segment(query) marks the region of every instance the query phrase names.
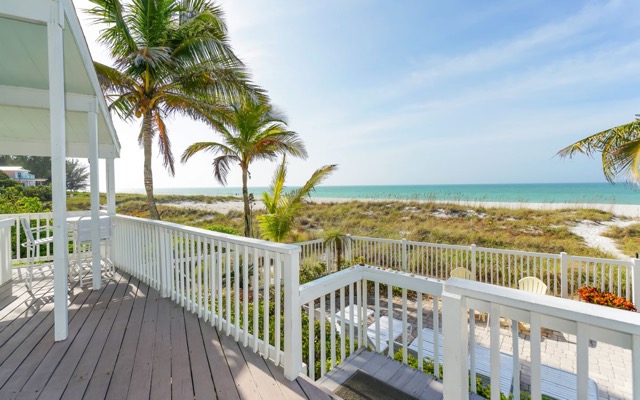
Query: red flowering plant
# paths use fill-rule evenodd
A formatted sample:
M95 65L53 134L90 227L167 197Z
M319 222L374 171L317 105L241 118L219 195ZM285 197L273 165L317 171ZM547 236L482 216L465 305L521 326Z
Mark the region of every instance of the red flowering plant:
M585 286L578 290L578 294L581 300L590 303L626 310L633 311L637 311L637 310L633 303L625 298L609 292L601 291L594 287Z

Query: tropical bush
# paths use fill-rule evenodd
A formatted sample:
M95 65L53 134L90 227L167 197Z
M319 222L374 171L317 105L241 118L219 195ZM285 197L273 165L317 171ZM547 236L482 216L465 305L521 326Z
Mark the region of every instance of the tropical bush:
M231 227L215 224L217 225L212 225L206 228L208 230L212 231L217 232L234 235L238 235L238 231L235 229Z
M586 286L578 290L578 292L580 299L588 303L601 305L609 307L632 311L637 311L635 305L629 300L625 298L606 291L601 291L594 287Z

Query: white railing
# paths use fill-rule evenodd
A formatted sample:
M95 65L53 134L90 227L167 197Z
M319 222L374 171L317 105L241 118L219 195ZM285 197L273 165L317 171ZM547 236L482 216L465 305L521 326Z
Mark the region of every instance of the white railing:
M14 220L11 218L5 218L0 219L0 285L4 284L12 279L12 272L11 268L12 264L11 249L11 230L14 225Z
M519 349L518 321L530 324L530 344L531 398L541 398L543 384L541 354L541 329L545 328L576 336L576 351L577 381L573 382L576 389L575 398L582 399L594 398L589 386L589 351L590 339L631 350L632 367L633 399L640 398L640 314L559 298L548 297L542 302L540 296L513 289L460 279L451 279L446 282L443 297L444 375L444 398L467 398L470 383L475 384L475 374L469 380L467 359L473 360L473 346L466 345L475 338L473 322L467 330L468 317L473 309L489 313L490 337L490 365L491 399L500 399L500 349L501 335L500 318L512 321L512 349ZM517 351L512 354L514 377L519 377L521 363ZM520 399L520 380L516 378L512 381L514 398Z
M23 229L19 219L24 218L33 226L37 228L52 228L52 212L43 212L41 213L1 214L1 218L13 220L12 228L13 240L11 244L10 252L13 266L27 262L26 255L26 251L23 245L25 239ZM47 262L53 260L53 247L52 243L48 243L39 247L34 262ZM69 217L80 216L89 216L91 212L85 211L76 211L67 213ZM49 232L43 231L36 229L34 233L36 239L52 234Z
M171 223L116 215L113 242L115 266L148 284L187 309L217 327L218 331L233 336L235 340L252 349L285 368L285 376L294 379L301 364L299 353L293 351L291 334L299 330L300 312L292 313L297 307L299 247L239 237ZM274 338L269 336L273 325Z
M640 300L640 273L634 276L633 271L640 266L640 259L621 260L574 256L566 253L554 254L479 247L475 245L453 245L374 238L347 235L342 251L345 261L361 260L370 265L441 279L448 279L451 271L459 266L468 269L477 281L515 288L522 277L534 276L545 282L551 295L573 299L582 286L593 286L634 301ZM326 263L329 271L335 270L335 246L331 248L326 247L321 239L297 244L301 247L301 262L316 261ZM634 285L634 279L638 279L638 284Z
M309 353L303 355L303 361L308 367L305 373L312 379L319 379L359 347L368 346L374 350L392 357L400 350L402 360L405 364L410 353L418 357L419 368L422 368L425 354L435 354L434 369L439 371L441 343L436 335L431 349L423 348L423 327L438 331L440 324L439 300L442 293L443 283L433 279L365 266L355 266L300 286L300 302L309 321L302 333L307 343L320 343L318 351L312 351L314 346L309 346ZM433 317L427 321L423 314L423 304L430 303ZM418 348L410 349L409 343L413 333L418 340ZM393 323L375 323L382 318ZM394 292L399 298L399 303L394 302ZM319 322L319 329L314 325ZM318 329L319 337L315 336Z

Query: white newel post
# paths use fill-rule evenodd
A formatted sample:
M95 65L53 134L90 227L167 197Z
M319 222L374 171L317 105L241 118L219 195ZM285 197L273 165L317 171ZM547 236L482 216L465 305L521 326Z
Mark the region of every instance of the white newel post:
M402 244L402 270L403 272L407 272L407 242L405 238L403 238L401 242Z
M561 298L568 298L568 290L569 274L568 269L569 257L566 252L560 252L561 264Z
M443 358L444 356L443 372L444 400L451 400L468 399L469 395L469 384L467 363L468 353L467 310L464 304L462 297L452 294L446 292L446 284L442 297L443 308L442 314L447 316L443 320Z
M52 198L54 262L54 322L55 340L60 341L68 338L68 293L67 274L68 266L66 249L68 244L66 217L66 168L65 164L66 148L64 69L63 43L64 11L62 4L57 1L53 1L51 9L51 18L47 25L48 41L48 60L51 148Z
M98 124L97 101L95 98L91 103L88 115L89 139L90 186L91 212L91 231L93 288L97 290L101 288L102 279L101 272L100 230L100 219L99 174L98 139Z
M470 248L471 256L471 275L473 280L475 281L477 276L476 273L477 269L476 252L476 246L475 244L471 244Z
M113 217L116 213L116 200L115 177L115 165L113 156L106 159L106 169L107 191L107 211L109 216Z
M0 221L0 285L1 285L12 280L12 270L11 266L12 262L11 245L11 229L14 225L14 219L5 219Z
M299 273L300 247L285 255L284 274L284 289L285 293L284 314L284 358L283 362L285 378L292 381L296 379L301 371L302 361L302 336Z
M632 302L636 305L638 305L640 301L640 259L632 259L633 264L632 275Z

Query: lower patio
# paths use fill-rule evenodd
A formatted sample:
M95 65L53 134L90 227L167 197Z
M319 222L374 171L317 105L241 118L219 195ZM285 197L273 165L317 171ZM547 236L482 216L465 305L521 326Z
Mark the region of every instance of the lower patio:
M51 271L45 270L35 276L33 292L29 294L19 278L0 287L0 398L5 399L103 399L212 399L329 399L328 395L303 378L290 382L284 378L283 369L238 343L171 300L160 297L159 292L125 273L119 272L98 291L76 285L70 290L69 324L69 339L54 343L53 330L53 283Z

